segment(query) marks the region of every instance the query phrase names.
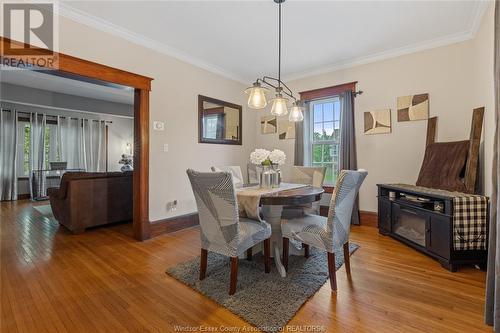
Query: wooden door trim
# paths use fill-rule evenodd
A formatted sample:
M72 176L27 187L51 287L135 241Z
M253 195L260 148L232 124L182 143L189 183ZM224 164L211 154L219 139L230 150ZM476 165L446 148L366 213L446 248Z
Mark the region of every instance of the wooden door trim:
M97 81L101 84L118 84L134 88L134 167L133 186L134 216L133 221L134 237L139 240L144 240L150 238L149 203L149 95L152 78L111 67L64 54L41 49L30 50L34 55L51 55L57 59L58 69L44 67L21 68L29 70L35 70L83 81ZM0 62L7 65L13 60L17 61L23 59L22 53L17 54L13 53L3 54L9 44L24 47L35 48L29 45L0 36Z
M134 94L134 177L133 181L134 199L134 224L133 222L134 235L137 239L142 240L150 238L149 203L149 90L136 88Z
M50 54L55 58L58 64L57 71L60 75L66 73L70 75L75 75L96 80L147 90L151 90L151 84L152 78L111 67L72 56L56 52L49 52L43 49L32 49L32 54L43 56ZM29 45L0 36L1 52L2 64L4 64L4 59L13 59L17 61L21 60L25 58L22 54L14 54L14 52L10 52L9 55L4 55L3 50L6 50L9 44L18 46L19 48L23 47L29 47ZM44 68L37 68L40 70L44 70Z

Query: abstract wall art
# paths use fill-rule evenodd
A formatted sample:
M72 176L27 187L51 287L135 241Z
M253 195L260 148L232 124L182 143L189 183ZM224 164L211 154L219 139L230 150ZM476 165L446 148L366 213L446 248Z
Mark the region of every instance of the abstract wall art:
M291 139L295 139L295 123L291 122L287 119L280 119L278 122L278 131L279 139L282 140Z
M277 132L277 120L276 116L272 115L274 116L262 116L261 119L261 134L273 134Z
M419 120L424 120L429 118L429 94L425 93L425 94L414 95L398 97L397 100L397 112L398 122L410 121Z
M385 109L383 110L379 110L367 112L364 112L364 134L367 135L378 134L391 133L391 109Z

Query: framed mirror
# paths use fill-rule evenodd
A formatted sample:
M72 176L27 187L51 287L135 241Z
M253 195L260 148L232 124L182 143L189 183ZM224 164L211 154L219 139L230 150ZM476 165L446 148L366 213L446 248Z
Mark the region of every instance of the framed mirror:
M242 106L212 98L200 95L198 95L199 121L199 143L229 144L236 145L242 145Z

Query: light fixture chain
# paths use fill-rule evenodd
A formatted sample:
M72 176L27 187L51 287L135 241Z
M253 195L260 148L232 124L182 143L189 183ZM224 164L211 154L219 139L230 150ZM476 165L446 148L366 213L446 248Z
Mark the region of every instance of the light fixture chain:
M282 3L280 1L279 4L279 26L278 31L279 39L278 66L278 86L280 89L281 85L281 7Z
M253 109L263 109L267 104L264 87L263 89L262 85L271 87L275 89L275 98L272 99L272 103L271 114L278 116L283 116L288 114L288 98L282 96L283 94L288 96L294 100L290 113L289 120L294 122L303 121L302 107L299 100L297 100L292 91L285 83L281 81L281 66L282 44L282 4L286 0L274 0L274 2L278 4L278 77L276 78L268 76L265 76L261 79L257 79L253 84L253 86L244 91L249 94L248 106Z

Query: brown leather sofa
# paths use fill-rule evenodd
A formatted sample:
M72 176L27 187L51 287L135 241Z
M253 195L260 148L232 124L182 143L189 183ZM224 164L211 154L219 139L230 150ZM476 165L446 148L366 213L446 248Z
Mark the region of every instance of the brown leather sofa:
M63 175L59 188L50 188L47 190L53 213L58 222L74 233L82 233L86 228L121 221L133 220L133 190L132 192L133 181L132 172L117 172L99 173L77 172L68 172Z

